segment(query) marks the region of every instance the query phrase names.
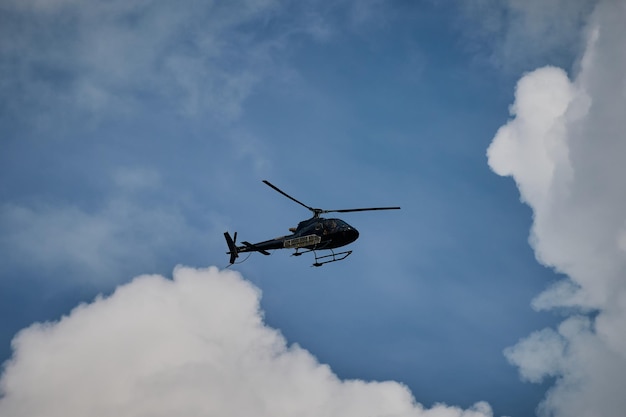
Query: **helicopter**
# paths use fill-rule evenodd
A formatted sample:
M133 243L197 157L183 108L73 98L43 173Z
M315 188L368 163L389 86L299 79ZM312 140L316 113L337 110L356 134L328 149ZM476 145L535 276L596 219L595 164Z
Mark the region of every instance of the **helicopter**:
M332 249L340 248L353 242L359 237L359 232L343 220L336 218L324 218L319 215L336 212L340 213L385 210L397 210L401 207L382 207L327 210L312 207L305 204L286 193L268 181L263 179L264 183L286 197L311 211L314 215L306 220L299 222L298 227L288 229L292 234L283 236L253 244L244 240L240 246L236 245L237 233L235 232L233 237L226 231L224 235L229 249L226 253L230 255L230 266L234 264L240 253L258 252L264 255L270 255L270 250L283 249L294 249L292 256L299 256L303 254L313 252L315 260L312 266L319 267L326 264L343 260L351 254L352 250L336 252ZM317 250L330 250L330 254L318 256Z

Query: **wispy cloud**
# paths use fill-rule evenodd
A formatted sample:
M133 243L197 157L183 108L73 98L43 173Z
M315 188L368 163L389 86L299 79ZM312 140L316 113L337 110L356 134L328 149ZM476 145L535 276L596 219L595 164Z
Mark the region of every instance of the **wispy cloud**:
M525 1L513 0L471 0L462 3L463 15L473 21L473 30L466 30L466 35L479 41L472 46L482 48L481 44L489 45L488 50L483 50L493 64L501 68L520 70L550 59L555 64L574 56L580 48L582 42L581 29L587 21L597 0L529 0Z
M119 168L112 173L113 191L106 195L107 203L93 207L69 202L23 203L5 203L0 206L0 228L3 232L0 241L5 261L4 268L17 267L21 269L26 268L32 272L43 268L47 271L66 271L59 275L87 281L99 288L106 288L111 284L128 278L128 266L142 264L145 270L154 270L160 256L175 242L180 246L183 241L198 242L201 231L194 229L188 222L179 204L172 205L162 202L157 206L152 205L145 193L158 193L159 176L154 170L135 168ZM63 285L63 278L58 278L58 285Z
M267 64L267 51L271 44L248 36L239 28L247 23L270 18L277 2L245 0L221 4L213 2L191 1L179 4L163 1L139 1L85 2L63 1L44 2L29 0L3 3L0 7L4 16L0 52L2 57L3 95L13 97L10 108L17 109L27 106L49 115L61 106L68 113L75 111L91 115L101 112L123 115L133 111L140 101L148 97L161 100L187 113L195 114L204 111L217 114L216 120L236 117L243 101Z
M509 360L520 367L521 375L532 381L540 381L547 377L556 377L556 382L542 405L544 414L559 416L595 415L619 415L626 407L626 400L617 387L626 385L626 293L624 245L626 202L623 187L626 147L626 77L626 56L624 48L626 4L608 1L599 5L593 14L587 47L578 75L571 82L564 71L554 68L542 68L527 75L519 82L512 111L514 118L499 130L488 152L490 166L498 174L512 176L518 185L522 199L532 207L534 214L531 242L539 261L569 276L535 298L533 304L536 309L566 308L569 317L555 330L547 329L532 335L506 351Z
M61 117L70 118L77 111L79 120L86 115L96 119L111 115L126 117L135 113L149 99L184 115L210 117L215 121L231 121L241 114L243 104L259 82L275 75L277 51L282 51L289 39L301 35L319 41L326 41L343 29L333 16L340 10L356 27L373 21L372 11L381 3L377 0L358 2L346 1L332 7L322 7L323 3L316 0L301 2L273 0L239 0L232 2L213 2L190 0L176 4L166 1L73 1L69 0L49 1L27 0L3 2L0 6L2 21L0 28L0 94L11 99L2 101L3 111L19 118L28 107L27 125L47 127Z

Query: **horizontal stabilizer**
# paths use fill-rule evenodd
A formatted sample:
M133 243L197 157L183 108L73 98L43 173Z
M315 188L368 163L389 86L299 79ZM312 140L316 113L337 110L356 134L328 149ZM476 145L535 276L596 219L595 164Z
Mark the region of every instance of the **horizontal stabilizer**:
M270 253L262 249L261 249L253 244L252 244L249 242L245 241L241 243L252 250L262 253L264 255L270 255Z

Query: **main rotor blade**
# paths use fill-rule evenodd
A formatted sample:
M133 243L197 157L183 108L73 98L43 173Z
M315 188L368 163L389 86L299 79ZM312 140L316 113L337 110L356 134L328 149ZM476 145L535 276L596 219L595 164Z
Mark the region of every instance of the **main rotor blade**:
M399 207L377 207L373 208L362 208L350 209L328 210L322 210L322 213L339 212L339 213L354 212L366 211L387 210L396 210L401 208Z
M289 195L277 187L266 180L263 180L264 183L286 197L299 204L313 212L316 213L318 210L306 205L298 200Z

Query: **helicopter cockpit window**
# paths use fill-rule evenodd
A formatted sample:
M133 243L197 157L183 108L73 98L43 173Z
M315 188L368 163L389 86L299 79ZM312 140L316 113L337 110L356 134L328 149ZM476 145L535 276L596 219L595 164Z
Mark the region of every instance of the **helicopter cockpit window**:
M337 224L335 220L325 220L324 223L324 229L329 231L334 230L337 226Z
M350 227L347 223L339 219L336 220L337 226L341 230L343 230Z

